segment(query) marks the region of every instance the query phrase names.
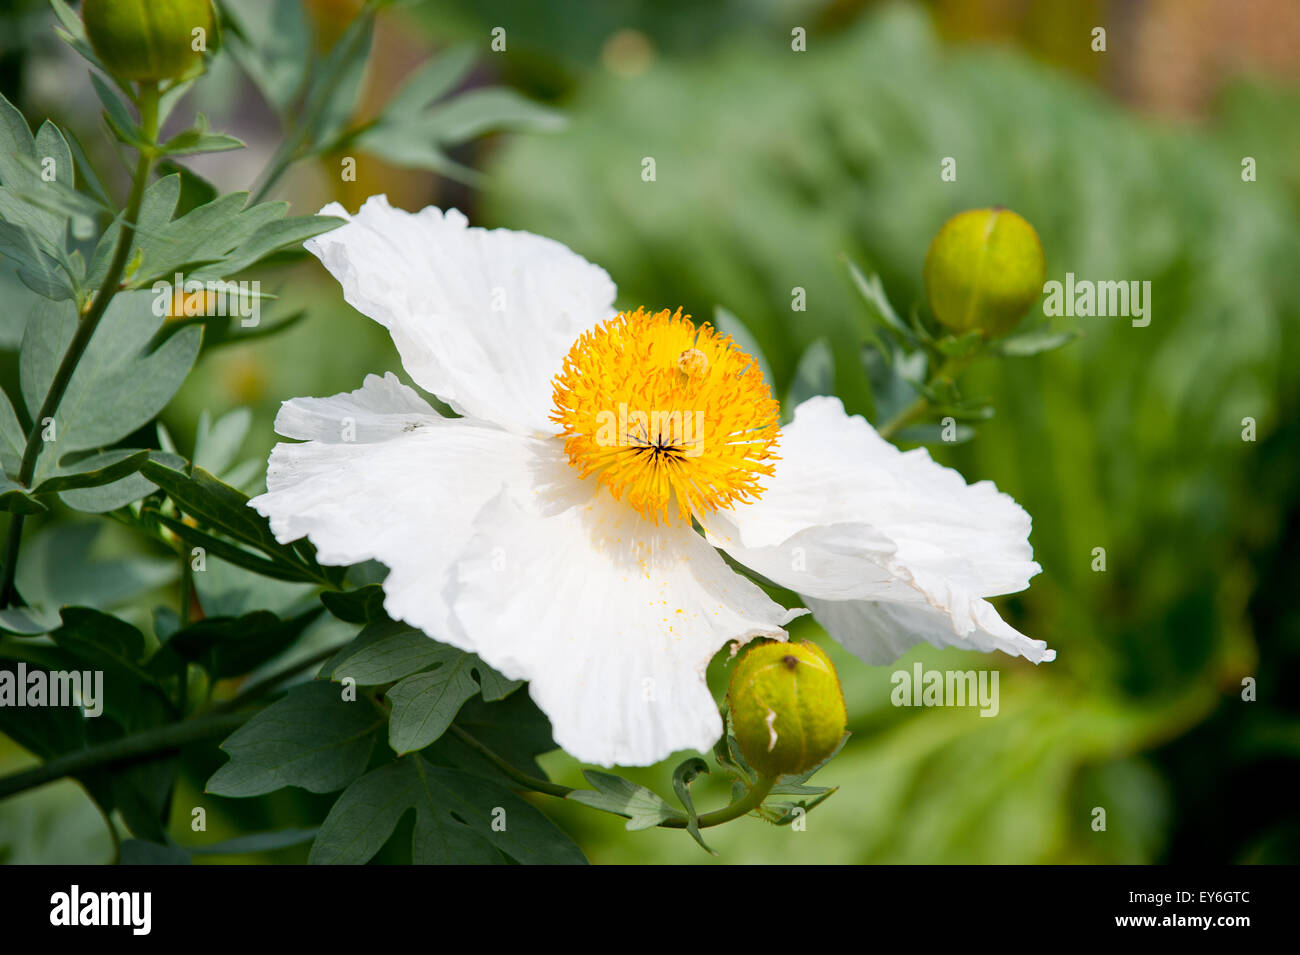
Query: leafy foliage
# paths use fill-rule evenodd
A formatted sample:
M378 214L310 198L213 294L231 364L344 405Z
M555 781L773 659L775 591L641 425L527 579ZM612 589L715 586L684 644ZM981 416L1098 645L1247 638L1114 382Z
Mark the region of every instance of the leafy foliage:
M477 863L572 864L586 861L577 847L540 812L506 788L474 778L458 770L431 765L416 753L385 765L356 781L345 791L324 821L313 845L310 861L317 864L360 864L377 854L404 814L414 810L415 817L410 857L415 864Z
M0 730L45 763L35 772L76 778L109 821L124 864L171 864L198 856L285 850L313 841L311 861L366 861L379 851L407 809L415 810L413 861L582 862L576 846L512 791L511 772L542 775L535 756L555 748L544 715L484 662L384 617L375 568L321 567L307 542L281 545L247 501L262 479L263 461L238 460L253 418L244 408L214 419L205 409L192 433L177 437L158 419L213 347L279 334L303 318L301 310L251 330L211 304L212 289L268 301L275 297L228 283L300 255L303 241L339 225L329 216L288 216L289 202L262 200L292 165L354 144L395 161L470 178L476 175L443 152L493 130L554 128L558 115L502 88L458 94L475 59L465 48L429 60L375 120L355 120L380 0L372 0L322 55L300 2L223 2L208 58L233 58L291 130L251 192L222 193L186 164L184 157L242 149L242 141L212 127L203 112L179 121L199 75L155 84L124 82L103 70L77 14L63 0L52 0L58 35L91 66L88 79L115 147L136 159L130 200L119 206L76 138L47 120L34 135L20 110L0 95L0 280L5 298L3 340L18 380L0 393L0 504L11 515L0 616L0 667L7 678L52 681L59 672L103 676L102 697L87 682L73 706L0 709ZM226 806L290 788L341 795L313 828L292 827L198 847L172 837L171 813L186 751L221 740L229 762L211 769L207 792ZM0 780L0 795L28 788L30 773ZM46 522L23 533L29 514ZM319 679L302 678L323 661Z

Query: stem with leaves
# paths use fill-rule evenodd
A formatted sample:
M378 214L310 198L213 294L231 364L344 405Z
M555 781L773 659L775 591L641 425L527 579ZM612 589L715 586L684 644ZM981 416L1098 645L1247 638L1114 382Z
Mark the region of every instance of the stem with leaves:
M498 769L524 789L559 798L567 798L576 789L532 776L518 769L495 753L470 734L453 723L449 729L456 738L487 759ZM697 828L709 828L741 817L758 808L770 793L776 782L776 778L760 776L744 796L725 807L699 816ZM674 818L661 821L657 825L662 828L686 829L690 825L685 819Z
M330 648L248 688L236 697L215 707L208 713L168 725L147 730L58 757L32 769L0 778L0 800L67 776L110 767L174 751L191 742L227 735L243 724L256 710L247 709L249 704L285 679L331 656L338 648ZM518 769L453 722L448 732L487 760L522 789L564 799L576 790L570 787L532 776ZM726 806L697 817L697 829L710 828L739 818L760 807L777 781L774 777L760 776L742 797ZM670 818L657 823L660 828L687 829L690 823L684 818ZM386 717L389 709L378 701L369 698Z
M923 393L887 422L877 428L878 434L887 440L892 440L896 435L924 417L930 406L930 399ZM952 384L956 378L978 354L978 349L962 357L949 357L927 383L927 390L943 383Z
M142 82L139 89L138 102L143 140L123 221L104 281L81 316L72 340L60 363L28 434L18 476L18 484L30 488L44 443L44 423L54 418L78 365L119 287L126 269L135 233L135 225L157 154L160 91L157 82ZM25 515L19 513L12 516L5 551L3 582L0 586L0 605L11 606L19 599L14 583Z
M249 719L251 712L216 713L150 729L62 755L29 770L0 778L0 800L64 777L144 759L177 750L189 743L228 735Z
M312 131L329 103L345 71L337 69L325 73L314 88L310 90L303 106L304 114L293 126L293 133L282 142L263 171L253 192L252 203L260 202L271 192L291 165L303 157L300 152L309 145ZM345 61L351 54L357 45L363 42L369 24L388 0L368 0L330 56L337 54Z

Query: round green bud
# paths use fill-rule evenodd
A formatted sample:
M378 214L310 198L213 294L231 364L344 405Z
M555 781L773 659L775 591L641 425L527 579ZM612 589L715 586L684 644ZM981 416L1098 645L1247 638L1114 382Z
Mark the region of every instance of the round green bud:
M924 262L924 279L928 301L938 322L959 335L978 328L993 338L1012 331L1042 294L1046 271L1044 252L1036 231L1023 217L1001 207L963 211L946 222L933 239Z
M210 0L84 0L83 17L89 41L106 68L120 79L153 82L181 77L198 68L213 24ZM196 42L196 29L202 29L203 43Z
M812 643L763 642L747 650L732 672L727 695L734 734L745 761L762 775L771 776L804 773L826 759L840 743L847 720L843 694L833 665L822 649Z

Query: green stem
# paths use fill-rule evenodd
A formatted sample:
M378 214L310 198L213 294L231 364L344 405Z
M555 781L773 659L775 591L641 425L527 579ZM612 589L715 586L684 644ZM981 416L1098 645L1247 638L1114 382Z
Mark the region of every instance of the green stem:
M537 778L523 772L504 760L474 737L453 723L450 727L451 732L461 741L487 759L500 771L527 789L559 798L564 798L575 790L570 787Z
M123 222L105 278L87 310L80 319L72 340L57 369L28 435L17 479L23 487L30 487L44 443L43 439L44 421L53 419L75 371L112 299L116 293L127 265L135 231L135 223L156 155L159 93L157 82L141 82L139 101L141 128L146 147L141 150ZM0 605L11 606L18 598L14 581L25 515L15 513L10 522L6 547L3 583L0 587Z
M746 795L739 800L723 808L698 817L698 827L702 829L725 823L745 815L761 806L776 782L776 778L760 776ZM687 828L687 824L678 820L667 820L659 825L666 828Z
M487 759L502 772L525 789L559 798L565 798L576 790L570 787L534 777L516 768L453 722L449 730L461 741ZM707 828L727 822L745 815L759 807L769 794L776 781L775 777L760 777L745 796L730 805L698 817L698 828ZM689 827L686 819L669 819L657 824L663 828L685 829Z
M925 396L921 395L886 423L877 428L877 433L888 441L900 432L922 418L930 407L929 399ZM948 358L940 368L928 381L927 387L933 387L943 381L951 383L977 355L977 351L960 358Z
M214 714L159 727L60 756L32 769L0 778L0 800L61 778L173 751L189 743L227 735L250 718L248 712Z

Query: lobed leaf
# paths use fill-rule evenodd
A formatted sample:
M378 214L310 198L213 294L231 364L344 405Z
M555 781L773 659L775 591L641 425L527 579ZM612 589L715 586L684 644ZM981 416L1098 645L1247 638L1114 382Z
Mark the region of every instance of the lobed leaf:
M256 796L288 786L296 786L318 794L342 789L364 772L383 721L366 700L344 701L337 686L326 682L314 681L292 688L287 696L254 716L220 745L232 758L209 779L205 792L232 797Z
M434 766L418 755L410 755L376 769L352 784L339 798L321 826L309 856L310 864L363 864L379 852L405 814L415 811L411 861L417 864L503 863L511 860L524 864L582 864L586 861L577 846L537 809L503 786L452 768Z

